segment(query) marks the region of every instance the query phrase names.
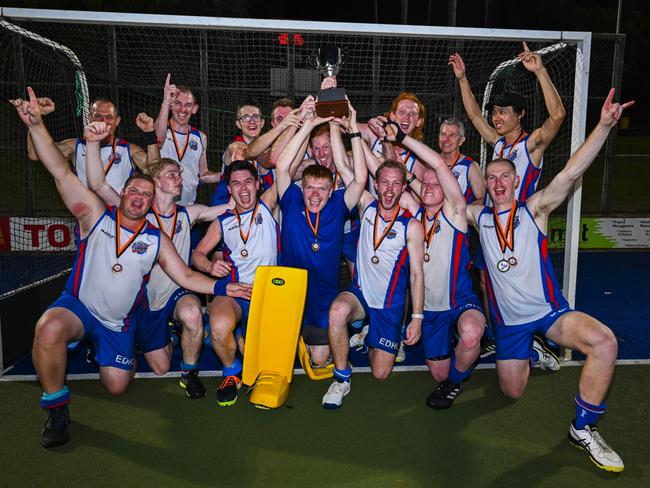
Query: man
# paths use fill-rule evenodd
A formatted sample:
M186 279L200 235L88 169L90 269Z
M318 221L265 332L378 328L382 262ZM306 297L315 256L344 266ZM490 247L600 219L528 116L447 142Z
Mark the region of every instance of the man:
M415 180L410 185L419 194L421 206L406 192L402 197L402 202L406 201L409 209L422 222L424 234L424 272L425 292L422 334L427 365L433 377L439 384L426 400L427 406L439 410L451 407L455 399L462 391L462 384L470 375L472 366L478 358L480 350L480 342L486 323L478 298L472 291L472 283L469 271L470 264L466 210L466 193L462 191L457 178L452 172L454 165L450 168L446 159L418 140L404 134L399 126L388 124L385 129L389 140L399 140L402 145L415 152L420 160L432 167L423 173L423 181ZM458 333L459 339L452 358L450 355L454 328ZM446 127L444 122L440 134L445 133ZM458 153L455 162L461 157Z
M402 163L390 160L381 164L376 172L374 185L378 196L376 200L366 191L360 200L361 227L355 269L355 280L349 290L338 295L330 307L329 328L329 340L334 359L334 379L322 401L323 407L329 409L340 408L344 397L350 392L351 367L348 362L349 346L348 323L369 317L369 329L366 339L369 350L370 367L374 377L381 380L387 379L392 370L401 339L401 330L409 284L413 311L404 342L408 345L414 345L420 337L424 294L423 271L423 228L407 210L400 207L399 200L407 185L405 168Z
M108 184L118 193L122 191L125 181L133 174L134 162L141 171L147 167L147 153L139 146L116 137L115 133L121 121L116 105L110 100L103 98L97 98L92 102L89 112L89 122L104 122L108 128L106 136L101 142L101 153L102 163ZM73 138L64 140L55 144L65 159L71 163L77 175L84 185L88 185L85 173L86 145L84 139ZM55 111L55 103L47 97L39 97L38 102L42 116ZM38 157L34 149L31 133L28 132L27 143L29 159L36 161ZM140 124L139 119L136 119L136 123Z
M197 296L179 286L156 264L152 270L147 289L146 305L139 313L136 340L147 362L155 374L163 375L169 370L172 352L167 323L172 319L181 322L181 342L183 357L181 364L181 378L179 384L185 390L188 397L193 399L205 397L206 390L199 378L198 360L203 339L203 326L201 304ZM212 207L197 204L184 207L175 203L182 193L182 169L176 160L164 158L153 162L147 170L147 175L153 179L155 187L154 201L147 215L148 220L170 237L179 255L186 264L190 262L190 229L195 222L211 221L226 210L228 206ZM88 148L88 179L90 186L103 200L108 205L119 205L120 196L106 182L99 161L98 141L105 131L105 124L91 123L85 131ZM154 134L154 120L146 116L143 131Z
M522 396L530 373L529 355L534 333L542 334L559 345L582 352L586 357L579 384L579 392L575 399L576 415L569 429L569 441L586 451L593 462L601 469L618 472L624 469L622 460L603 439L596 426L606 407L604 399L612 379L617 351L616 339L610 329L594 318L570 308L557 284L548 252L547 224L550 213L562 203L593 161L612 128L618 121L624 109L635 103L613 103L614 90L612 88L603 106L598 124L579 149L571 156L566 165L545 188L533 194L523 203L517 201L516 195L520 180L512 161L504 158L493 160L487 166L487 190L495 206L468 206L468 218L478 229L486 264L490 312L495 329L497 346L496 359L499 384L504 394L515 399Z
M214 289L215 282L189 268L182 262L169 238L144 219L153 199L154 185L148 176L136 175L127 181L122 191L119 207L108 207L74 175L43 124L37 99L32 89L28 87L29 101L19 99L11 101L30 132L39 158L54 178L63 202L79 222L79 245L75 263L64 293L41 317L37 323L32 353L35 367L43 388L41 405L49 414L41 435L41 444L46 448L65 444L68 440L70 390L64 385L67 359L67 344L89 335L93 337L102 385L110 394L120 394L125 391L133 374L133 317L142 299L151 270L156 261L180 285L201 293L208 293Z
M516 199L522 202L535 191L542 169L544 152L558 133L565 116L565 111L561 100L542 62L541 56L535 52L531 52L524 41L523 45L524 51L518 55L522 65L536 76L542 90L549 116L545 120L542 125L529 134L523 128L522 121L525 115L525 100L520 94L507 92L488 105L491 115L493 127L483 118L480 107L475 99L466 76L465 63L458 53L451 55L448 62L459 82L464 107L472 123L483 139L494 147L493 159L504 158L514 161L521 184L517 190Z
M277 194L274 185L257 198L260 183L256 168L246 161L235 161L226 168L224 175L235 205L211 224L204 238L200 241L192 255L192 263L197 269L221 278L217 283L215 296L209 305L210 330L212 346L223 366L223 379L217 392L217 401L220 406L229 406L235 404L241 383L242 362L237 355L237 344L233 333L238 322L245 331L256 267L264 265L276 265L279 246L279 227L277 223ZM223 260L210 261L208 255L223 238Z
M465 131L464 124L459 120L455 118L444 119L440 126L438 139L438 143L440 150L440 155L456 179L463 195L468 204L476 200L482 201L485 194L485 183L478 164L471 158L461 153L460 149L465 141Z
M313 367L325 367L330 357L328 334L328 318L330 306L339 291L339 263L343 245L344 227L347 215L358 203L366 183L367 173L354 109L349 104L350 118L340 123L346 123L352 136L354 172L343 166L335 179L345 179L345 191L337 191L331 170L325 166L313 163L303 171L300 186L292 182L292 174L300 163L300 155L304 153L307 140L314 127L327 126L326 119L318 118L307 119L281 155L277 167L277 188L282 214L282 248L279 260L280 265L302 268L308 270L308 283L303 322L302 333Z
M160 148L160 156L177 160L183 169L183 191L178 204L183 205L189 205L195 202L199 183L215 183L219 181L219 173L213 172L208 169L206 152L207 146L207 136L196 128L190 125L190 118L198 112L199 107L191 90L187 86L170 84L171 74L168 74L164 85L162 105L155 124L156 134ZM171 110L171 118L168 116Z

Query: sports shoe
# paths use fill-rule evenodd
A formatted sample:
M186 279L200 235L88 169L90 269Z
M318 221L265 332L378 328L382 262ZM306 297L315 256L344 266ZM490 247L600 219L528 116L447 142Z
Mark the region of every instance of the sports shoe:
M620 472L624 470L624 465L622 460L618 454L608 445L597 430L597 427L588 425L582 430L576 429L572 422L569 429L568 438L573 445L587 452L591 461L601 469L612 472Z
M480 358L486 358L496 353L496 344L495 339L484 335L484 338L481 343L480 350Z
M431 408L438 410L447 409L451 407L455 399L462 391L462 385L453 383L448 380L445 380L437 386L437 387L428 397L425 404Z
M361 331L356 334L352 335L349 340L349 346L352 348L362 348L365 344L365 338L368 333L369 327L368 325L364 325L361 330Z
M230 406L236 403L237 399L237 393L241 386L241 379L237 376L227 376L222 381L217 392L217 403L221 406Z
M69 410L67 405L63 405L58 407L47 409L48 417L44 424L40 440L41 445L45 448L50 448L66 444L69 440L70 436L67 427L70 422Z
M335 409L340 408L342 404L343 398L345 396L350 392L351 386L349 381L342 382L334 381L330 386L328 390L324 396L322 400L322 404L323 408L330 409Z
M539 364L541 368L545 370L548 369L554 371L560 370L560 362L558 357L548 348L545 345L541 340L535 337L533 341L533 349L538 353L539 359L535 364Z
M204 386L199 378L199 373L198 369L192 369L186 374L182 374L180 378L179 384L186 392L187 397L191 399L198 399L202 398L206 396L206 390Z
M395 362L397 363L401 363L406 360L406 355L405 346L404 342L400 341L400 343L396 357Z

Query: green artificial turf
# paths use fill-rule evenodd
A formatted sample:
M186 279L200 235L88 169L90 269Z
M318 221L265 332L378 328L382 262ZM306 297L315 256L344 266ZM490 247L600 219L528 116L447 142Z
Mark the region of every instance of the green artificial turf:
M525 396L515 403L499 393L494 370L476 371L451 410L434 412L423 404L434 385L427 372L396 373L385 383L374 380L369 374L354 374L352 391L339 411L325 411L319 403L330 382L311 382L304 376L296 376L287 403L278 410L258 411L243 396L234 407L219 408L213 396L218 378L206 378L210 393L204 400L187 400L174 379L137 379L123 397L109 397L96 380L70 381L73 394L70 444L46 451L37 443L44 414L38 409L39 385L34 382L0 382L2 430L0 446L0 487L57 486L113 487L117 486L322 487L380 487L531 486L540 487L649 486L650 463L646 417L650 406L646 395L649 366L619 366L610 394L608 414L601 424L603 436L623 457L627 469L619 475L598 470L582 452L567 443L566 434L573 412L579 369L570 366L554 374L535 370Z

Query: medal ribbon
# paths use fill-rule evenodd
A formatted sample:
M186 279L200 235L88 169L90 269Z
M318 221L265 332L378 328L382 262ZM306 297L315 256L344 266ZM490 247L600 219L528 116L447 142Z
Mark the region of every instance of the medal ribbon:
M508 152L505 157L507 159L510 154L514 148L527 134L526 132L522 130L516 141L511 145ZM504 140L504 145L501 149L499 154L499 158L503 158L503 153L506 146L505 147L505 142Z
M449 170L451 171L459 161L460 160L462 155L459 150L458 155L453 163L449 166Z
M427 250L430 246L430 244L437 222L441 210L438 210L435 215L433 223L431 227L427 230L426 223L428 219L426 215L426 211L423 211L422 216L422 224L424 228L425 232L425 241Z
M315 225L312 224L309 210L308 209L306 205L305 208L305 216L308 224L317 242L318 238L318 233L320 217L320 211L316 213L316 221Z
M135 239L139 234L142 230L146 224L146 219L142 219L140 224L137 229L124 245L125 246L121 246L121 239L120 235L121 229L121 216L119 208L116 213L116 235L115 239L116 245L116 257L119 258Z
M407 163L412 153L411 150L407 150L404 158L402 158L401 154L397 156L401 157L400 158L402 163L406 166Z
M242 229L241 218L236 208L232 209L235 215L239 225L239 230L240 236L245 246L246 246L254 221L258 208L259 204L259 200L258 200L252 213L250 221L248 230L245 235L242 233Z
M106 175L109 171L113 164L115 159L117 142L117 138L114 137L114 140L112 148L112 153L109 159L106 167L104 170L104 175Z
M398 215L400 210L400 206L398 204L396 210L391 219L384 231L377 242L377 232L379 217L379 208L377 208L377 212L375 216L374 226L373 231L373 241L375 254L387 234L393 226Z
M178 214L177 213L177 208L175 204L174 206L173 217L171 229L168 235L173 240L174 233L175 231ZM152 210L155 216L158 223L159 229L166 234L168 233L165 230L161 219L159 214L157 210L152 205Z
M507 247L514 252L514 218L517 206L517 202L515 201L510 209L505 228L502 226L497 212L495 208L493 208L493 216L495 227L495 229L502 253L505 253Z
M185 132L186 138L184 146L182 150L183 151L179 151L179 146L176 137L176 133L173 124L172 120L170 118L169 124L178 159L178 163L182 160L186 152L189 143L190 133L189 126Z

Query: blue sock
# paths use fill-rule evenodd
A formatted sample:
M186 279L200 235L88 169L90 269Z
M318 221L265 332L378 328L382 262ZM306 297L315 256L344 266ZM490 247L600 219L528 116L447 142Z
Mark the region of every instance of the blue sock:
M243 367L242 368L242 363L239 357L236 357L232 365L227 367L225 365L223 368L223 377L232 376L236 376L241 375Z
M333 373L334 378L339 382L349 382L351 378L351 367L348 365L347 369L341 370L334 368Z
M463 372L458 371L455 366L455 354L451 360L450 370L448 376L448 380L452 383L456 384L460 384L471 375L471 369Z
M575 396L576 416L573 423L577 429L582 430L586 425L595 426L601 416L605 413L606 405L604 402L600 405L596 406L588 403L581 398L579 394Z
M69 404L71 400L71 396L69 388L65 385L63 388L53 393L47 393L43 392L40 401L41 408L46 409L54 408L65 405Z
M186 363L182 360L180 364L182 375L187 375L191 370L196 369L197 369L197 367L196 363L192 364Z

